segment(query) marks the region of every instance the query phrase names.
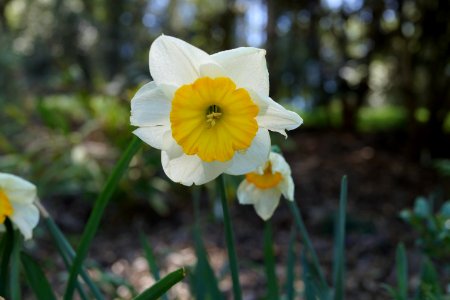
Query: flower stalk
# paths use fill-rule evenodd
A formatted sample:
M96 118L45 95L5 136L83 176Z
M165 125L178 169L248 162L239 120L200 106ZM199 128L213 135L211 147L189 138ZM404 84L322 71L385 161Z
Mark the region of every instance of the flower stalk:
M234 235L230 218L227 200L225 188L225 182L222 174L216 181L219 189L221 201L223 212L223 217L225 229L226 242L230 268L233 286L233 299L238 300L242 300L242 294L240 285L239 280L239 276L237 259L234 241Z

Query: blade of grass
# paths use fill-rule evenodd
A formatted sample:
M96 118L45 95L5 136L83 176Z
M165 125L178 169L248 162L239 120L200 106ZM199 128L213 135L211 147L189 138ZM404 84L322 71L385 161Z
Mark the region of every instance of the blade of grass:
M196 288L199 293L199 297L204 297L205 291L210 295L211 299L215 299L219 300L224 298L221 292L220 293L219 285L213 270L209 262L208 255L205 247L201 238L200 221L200 187L192 187L192 194L194 205L194 220L193 234L195 246L196 253L198 260L196 268L197 281L196 282Z
M223 217L225 230L225 234L228 253L231 274L233 286L233 294L235 300L242 300L242 294L240 285L239 281L239 277L238 266L234 241L234 234L229 213L226 193L225 189L225 185L224 176L220 175L216 181L220 192L222 209L223 211Z
M326 294L329 294L329 288L326 281L319 262L318 258L308 234L307 230L305 226L301 215L300 210L295 201L287 201L288 205L294 217L294 220L301 237L304 246L306 251L305 255L307 255L311 265L310 267L311 271L310 273L314 274L318 277L318 281L320 285L320 289Z
M38 300L57 300L46 277L44 273L36 262L28 255L22 252L20 256L21 256L21 260L23 267L27 280L31 287L35 295Z
M73 260L75 257L75 252L70 244L62 232L47 211L43 205L38 201L36 201L36 205L37 205L43 217L44 223L49 231L56 245L57 249L60 254L67 269L70 270ZM96 285L92 280L84 268L82 267L80 270L80 275L89 288L93 295L95 299L100 300L104 300L104 298L100 291ZM77 279L76 286L81 298L85 293Z
M148 241L142 232L139 234L142 247L144 248L144 251L149 268L152 274L155 279L155 281L159 281L160 279L160 273L152 250ZM162 297L163 300L168 300L167 295L164 294Z
M294 285L295 279L295 263L296 259L295 250L295 244L296 232L295 227L292 227L289 240L288 249L287 261L286 276L286 300L294 300L295 298L295 289Z
M344 288L345 266L345 228L346 218L347 196L347 177L343 176L341 183L340 199L338 215L336 226L334 252L333 280L334 292L334 300L344 300Z
M96 200L92 211L82 236L81 241L77 249L76 255L70 272L69 278L64 296L64 300L71 300L73 296L77 277L81 269L83 261L87 255L89 247L100 223L103 213L117 186L119 181L125 172L131 160L142 144L141 140L134 136L133 138L125 151L114 168L105 185L104 188Z
M14 244L13 249L11 254L10 269L10 277L9 288L11 300L21 300L20 279L19 275L20 265L20 252L22 244L22 240L19 232L17 230L14 234Z
M264 263L266 271L267 281L267 299L275 300L279 299L279 293L275 268L275 258L273 246L273 239L272 228L270 220L265 222L264 229Z
M404 245L400 243L397 248L396 253L396 263L397 283L398 287L397 290L397 294L399 298L399 299L406 300L409 298L407 297L408 291L408 265L406 253Z
M315 296L314 290L317 290L317 287L315 287L310 272L310 265L306 257L305 251L303 251L301 255L302 267L302 271L304 287L303 295L305 300L315 300L319 299Z
M155 300L162 296L165 293L174 285L180 281L186 276L186 272L184 268L181 268L169 274L139 295L132 300Z
M435 267L432 262L428 257L424 257L424 260L422 265L421 276L421 282L418 291L419 291L415 299L419 300L426 299L439 299L439 300L443 299L443 292L440 285L440 279Z
M8 283L10 278L10 274L8 274L11 256L14 246L14 232L11 221L7 217L4 223L6 229L6 233L4 239L3 251L0 264L0 295L5 297L8 293L8 288L9 284Z

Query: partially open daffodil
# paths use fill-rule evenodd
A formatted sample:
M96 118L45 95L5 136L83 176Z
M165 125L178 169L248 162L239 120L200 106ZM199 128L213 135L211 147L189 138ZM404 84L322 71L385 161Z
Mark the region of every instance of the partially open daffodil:
M287 200L294 201L294 185L290 168L283 156L277 153L271 152L268 160L263 168L251 173L246 174L246 178L241 183L238 188L237 193L238 200L242 204L253 204L258 215L264 220L268 220L273 214L279 203L282 194Z
M4 173L0 173L0 230L4 230L6 218L9 218L14 226L18 228L23 235L25 239L30 239L32 236L32 231L39 221L39 213L38 209L34 204L36 197L36 187L31 183L21 178L14 175Z
M299 115L282 107L269 97L269 80L264 50L253 48L239 48L210 55L199 49L181 40L163 35L156 39L151 46L149 56L150 72L154 80L141 88L131 101L131 124L140 127L133 132L146 143L162 151L162 166L169 179L186 185L203 184L214 179L221 174L242 175L255 169L267 160L270 150L270 138L268 130L275 131L285 135L285 131L297 128L303 122Z

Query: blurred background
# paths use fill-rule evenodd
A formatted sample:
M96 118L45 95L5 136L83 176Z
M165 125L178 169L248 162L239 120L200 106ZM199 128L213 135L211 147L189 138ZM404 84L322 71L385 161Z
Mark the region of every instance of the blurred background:
M273 134L273 142L279 144L291 165L296 186L296 196L324 267L331 268L333 221L338 202L340 177L346 173L349 177L349 192L346 290L349 299L389 299L381 283L393 283L395 276L393 268L395 247L399 241L405 241L410 259L411 289L417 284L420 255L424 250L437 262L443 286L450 283L450 212L441 207L450 194L450 2L446 0L301 0L297 1L277 0L114 0L0 0L0 170L25 177L39 186L39 195L58 223L76 245L95 198L115 162L131 138L129 101L140 86L151 79L148 69L148 51L152 41L162 33L178 37L211 53L241 46L265 47L271 80L271 97L304 117L304 125L291 133L288 140ZM120 299L129 299L134 292L147 286L154 280L148 273L136 232L143 231L151 242L162 269L167 271L181 265L195 265L192 237L193 207L189 189L170 182L161 170L159 152L146 146L136 157L106 213L103 224L91 252L90 266L105 289ZM239 178L228 178L244 292L248 299L260 299L265 287L262 262L262 223L251 208L236 205L232 187L239 183ZM224 292L230 289L230 280L226 273L223 233L212 184L201 188L203 237ZM282 204L273 217L280 277L283 282L287 245L292 220L287 208ZM49 266L55 284L64 285L61 261L48 259L55 250L46 231L38 227L35 242L28 245L38 258ZM173 292L180 299L189 299L189 283L184 283ZM427 218L438 218L441 225L429 230Z

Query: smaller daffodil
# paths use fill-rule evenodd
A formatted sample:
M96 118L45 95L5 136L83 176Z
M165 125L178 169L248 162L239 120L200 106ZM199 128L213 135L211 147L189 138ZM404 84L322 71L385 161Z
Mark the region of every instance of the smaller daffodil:
M239 186L237 192L237 196L240 204L253 204L257 214L264 220L268 220L273 214L279 203L281 195L290 201L294 201L294 183L291 174L291 170L288 164L282 155L274 152L271 152L268 160L263 167L253 172L246 174L244 179Z
M4 231L7 217L17 229L18 228L26 240L32 238L32 232L39 220L39 213L38 209L34 203L36 199L36 194L37 194L35 185L21 178L11 174L4 173L0 173L0 231Z

